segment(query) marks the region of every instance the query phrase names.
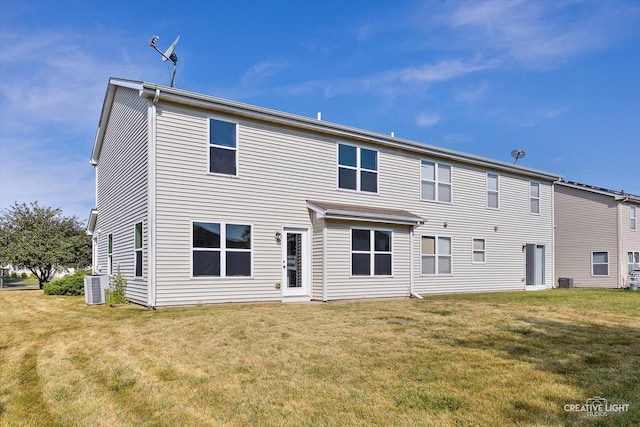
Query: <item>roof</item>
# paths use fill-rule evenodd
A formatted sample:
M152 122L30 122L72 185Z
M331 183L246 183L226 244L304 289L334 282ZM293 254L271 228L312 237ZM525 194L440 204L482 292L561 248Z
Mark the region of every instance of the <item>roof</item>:
M92 165L98 163L104 135L116 89L122 87L138 90L140 96L156 102L166 102L206 109L220 113L225 113L328 135L337 139L345 138L408 151L419 155L460 162L484 168L516 174L551 182L561 179L561 175L542 171L509 163L400 138L393 136L372 132L320 120L264 108L157 84L114 78L110 78L107 89L91 158Z
M377 222L410 225L418 225L428 220L405 210L364 206L311 200L307 200L307 204L309 208L317 213L321 217L331 219Z
M618 191L576 182L572 181L566 181L562 180L555 183L562 186L581 190L612 197L617 201L637 203L640 203L640 196L632 194L626 193L622 190Z

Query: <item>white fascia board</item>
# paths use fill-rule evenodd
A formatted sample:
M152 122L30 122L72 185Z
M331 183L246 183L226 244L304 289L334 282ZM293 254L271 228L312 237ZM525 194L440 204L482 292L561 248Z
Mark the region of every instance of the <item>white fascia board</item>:
M95 208L93 208L90 213L89 220L88 219L86 230L88 235L93 235L97 221L98 214L98 210Z

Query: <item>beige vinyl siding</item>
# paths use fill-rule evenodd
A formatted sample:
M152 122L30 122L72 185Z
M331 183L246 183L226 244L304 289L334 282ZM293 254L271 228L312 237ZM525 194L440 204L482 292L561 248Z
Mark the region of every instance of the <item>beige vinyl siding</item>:
M638 216L636 230L630 230L630 205L627 203L619 203L618 208L618 213L620 228L620 239L619 246L621 249L619 259L619 270L621 273L619 281L620 286L627 287L629 282L628 273L627 252L640 252L640 205L637 205L636 211Z
M339 221L327 221L327 248L326 255L327 281L328 285L327 292L328 300L397 297L408 297L410 292L409 277L409 227L403 226L398 227L380 223L367 223ZM351 276L351 228L366 229L383 229L392 231L392 276Z
M325 221L321 218L316 218L313 220L312 237L312 248L311 252L312 262L312 271L311 296L313 300L323 300L323 292L325 268L325 258L324 254L326 253L325 242Z
M550 182L541 182L541 215L529 214L529 179L500 173L500 207L499 211L486 209L486 169L445 161L453 167L453 204L420 201L420 162L422 158L439 161L410 152L300 131L246 119L161 103L158 107L157 130L157 305L169 305L240 301L281 301L281 290L275 287L282 279L282 251L273 234L285 227L307 228L310 234L312 254L318 254L324 237L325 259L311 259L311 298L322 299L323 283L329 299L395 296L409 295L409 227L384 224L379 228L393 229L393 252L394 274L392 279L350 277L349 226L367 227L361 223L328 221L314 224L305 200L320 200L385 208L404 209L428 219L428 224L417 228L414 250L414 277L418 293L431 293L523 289L525 272L524 243L544 244L546 248L545 286L551 286L553 265L551 187ZM191 278L191 223L199 221L251 224L253 228L253 274L251 278ZM378 194L337 189L337 146L339 142L378 150ZM238 177L208 174L208 120L210 116L238 123ZM453 237L453 273L452 277L420 277L420 234L435 233ZM471 264L471 245L473 237L486 239L487 265ZM443 230L445 220L450 226Z
M148 270L147 265L148 235L147 206L147 145L148 139L147 116L147 101L138 97L137 91L119 87L116 91L110 117L106 131L97 169L98 217L95 230L98 231L97 246L98 264L102 267L101 273L107 274L107 257L108 235L113 234L113 274L122 273L127 279L127 297L136 303L147 304L147 284ZM143 278L134 278L134 253L135 225L138 221L143 223Z
M613 197L589 191L582 190L557 184L555 192L555 220L556 228L555 235L556 257L555 281L561 277L573 278L574 286L589 287L603 287L614 288L618 286L618 247L617 238L618 232L617 203ZM593 251L607 251L609 255L609 277L591 276L591 255Z
M529 179L508 174L500 173L500 198L499 209L487 209L486 204L486 170L453 163L453 192L451 204L424 202L422 208L413 212L429 218L427 223L417 228L414 251L416 268L414 290L419 293L440 293L520 290L525 288L525 256L523 244L533 243L545 246L545 262L544 287L551 287L553 282L553 235L551 202L552 184L540 182L541 202L541 215L531 215L529 209ZM452 254L452 275L421 275L421 236L451 236ZM485 238L486 260L483 264L472 263L472 238Z

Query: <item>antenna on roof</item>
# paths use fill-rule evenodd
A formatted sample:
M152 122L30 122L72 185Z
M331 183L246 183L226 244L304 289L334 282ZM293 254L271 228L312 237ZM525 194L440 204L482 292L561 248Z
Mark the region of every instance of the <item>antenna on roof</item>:
M180 38L179 35L175 40L169 47L166 51L162 52L161 50L157 48L156 43L159 39L159 36L154 35L149 41L148 45L161 54L163 62L170 61L173 63L173 69L170 84L171 87L173 87L176 73L176 67L178 58L175 52L175 49Z
M525 157L525 153L524 151L519 149L514 149L516 150L511 151L511 156L515 159L514 164L521 158L523 158Z

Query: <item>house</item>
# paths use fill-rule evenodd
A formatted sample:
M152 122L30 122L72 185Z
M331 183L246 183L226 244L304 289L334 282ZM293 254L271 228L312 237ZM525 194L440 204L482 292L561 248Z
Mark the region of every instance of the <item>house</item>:
M629 271L640 265L640 232L638 228L638 215L640 211L640 196L625 193L568 181L557 182L554 188L555 231L555 279L568 278L573 279L573 286L612 288L629 287Z
M87 230L93 235L94 271L101 274L121 273L128 279L127 296L132 301L149 307L225 302L260 301L296 301L419 296L423 294L541 289L553 286L553 185L558 175L399 138L149 83L111 78L108 85L91 158L96 174L96 207L91 213Z

